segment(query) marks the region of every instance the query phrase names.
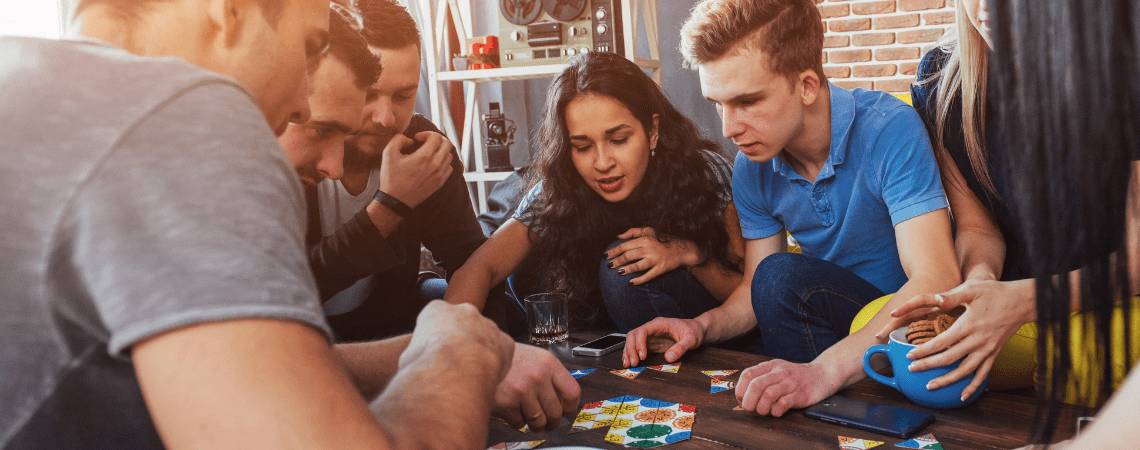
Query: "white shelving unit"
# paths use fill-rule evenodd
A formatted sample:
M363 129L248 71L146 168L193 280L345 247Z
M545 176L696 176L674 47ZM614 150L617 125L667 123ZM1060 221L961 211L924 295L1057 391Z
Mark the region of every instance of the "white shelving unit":
M472 5L482 8L492 8L487 13L498 17L498 0L413 0L419 5L421 14L431 26L432 30L423 34L429 81L428 87L432 118L436 125L449 136L459 136L454 143L466 169L465 180L476 185L473 202L477 214L487 210L487 183L499 181L509 176L511 172L482 172L483 162L480 104L480 83L547 77L559 73L566 64L475 70L448 70L452 53L463 53L462 49L450 49L446 39L448 11L456 29L460 43L472 38ZM625 54L642 68L650 69L654 80L661 84L659 42L657 30L657 0L620 0L621 4ZM445 82L462 81L465 89L463 131L458 133L444 92ZM637 58L638 18L642 20L648 41L649 59Z

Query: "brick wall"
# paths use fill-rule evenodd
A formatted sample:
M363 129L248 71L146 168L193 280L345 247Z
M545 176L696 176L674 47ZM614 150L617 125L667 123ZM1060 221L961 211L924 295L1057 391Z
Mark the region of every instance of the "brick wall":
M917 65L923 54L933 46L954 21L954 0L816 0L826 26L823 61L825 74L835 85L849 89L858 87L889 92L909 92L909 86L914 81Z

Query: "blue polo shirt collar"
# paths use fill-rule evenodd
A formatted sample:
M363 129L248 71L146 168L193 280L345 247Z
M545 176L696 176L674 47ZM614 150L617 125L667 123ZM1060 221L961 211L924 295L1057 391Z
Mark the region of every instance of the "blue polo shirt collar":
M852 92L829 83L829 89L831 105L831 130L832 134L828 159L817 178L817 182L834 176L836 166L844 162L850 134L854 123L855 113L855 100ZM773 171L791 180L806 180L794 171L781 152L773 160Z

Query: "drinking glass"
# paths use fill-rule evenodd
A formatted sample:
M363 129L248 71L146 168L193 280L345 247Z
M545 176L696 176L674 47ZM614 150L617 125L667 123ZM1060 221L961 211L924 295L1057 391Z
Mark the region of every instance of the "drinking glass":
M563 294L555 293L540 293L527 296L524 300L528 325L530 333L530 343L538 345L545 345L562 342L567 339L569 318L567 297Z

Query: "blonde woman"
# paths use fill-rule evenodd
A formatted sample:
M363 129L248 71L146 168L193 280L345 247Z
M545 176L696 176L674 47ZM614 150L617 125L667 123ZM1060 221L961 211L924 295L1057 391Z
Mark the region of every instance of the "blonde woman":
M945 191L953 213L955 228L955 247L964 284L946 293L918 297L893 311L895 318L878 333L884 337L893 329L934 308L949 310L960 305L969 305L957 324L937 339L918 347L913 354L916 359L950 347L949 351L916 362L916 371L939 367L965 357L959 368L931 382L931 389L947 385L977 370L979 374L961 395L966 398L974 392L991 370L999 352L1022 325L1033 320L1033 301L1024 297L1021 289L1032 291L1032 281L1027 279L1024 243L1017 238L1024 233L1010 199L1012 187L1007 181L1007 158L1001 147L1000 131L993 126L995 116L989 107L988 82L991 47L986 0L958 0L956 8L956 24L936 47L927 52L919 65L917 81L912 90L914 105L927 127L937 157ZM1017 364L1003 364L988 386L999 389L1032 385L1033 364L1032 345L1026 345ZM972 302L983 294L990 301ZM1009 283L998 283L1006 280L1023 280Z
M965 307L961 317L946 333L915 349L911 356L917 360L911 370L919 371L942 366L964 358L959 368L931 382L930 389L947 385L977 370L978 374L962 394L964 399L974 392L987 374L993 374L988 387L999 389L1034 385L1036 331L1032 323L1038 318L1034 270L1041 262L1030 257L1030 224L1021 219L1014 178L1031 167L1018 167L1008 146L1021 136L1004 136L994 107L996 83L988 83L990 77L1000 75L991 69L992 45L986 0L958 0L956 27L946 35L941 43L926 54L919 66L916 84L912 87L913 103L926 124L940 165L944 187L955 221L955 245L965 283L946 293L916 297L891 313L896 318L878 332L883 338L893 329L923 314ZM1069 273L1077 281L1081 267L1097 256L1089 250L1055 262L1046 269L1053 274ZM1119 357L1113 382L1119 383L1128 365ZM1066 401L1077 401L1076 390L1071 386ZM1076 372L1088 372L1090 367L1073 367ZM1074 355L1084 352L1081 348L1073 347ZM1079 310L1079 302L1073 302L1072 311Z

